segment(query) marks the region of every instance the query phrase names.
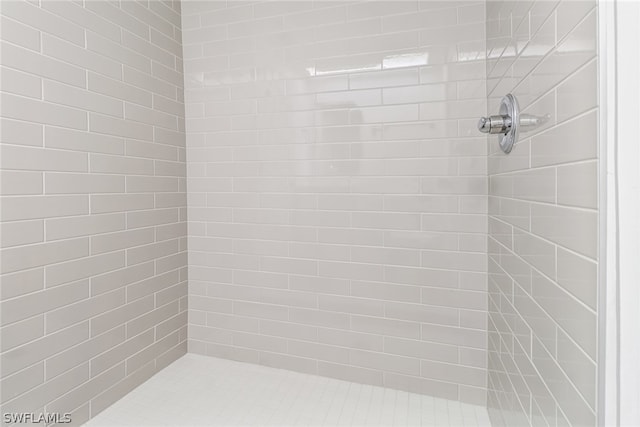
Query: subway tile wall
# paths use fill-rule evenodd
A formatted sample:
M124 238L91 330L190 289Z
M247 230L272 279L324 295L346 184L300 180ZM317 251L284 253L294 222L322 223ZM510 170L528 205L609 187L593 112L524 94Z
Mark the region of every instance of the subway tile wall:
M182 4L187 145L189 249L189 351L484 404L486 400L487 293L487 141L475 130L478 117L486 111L485 2L382 1L372 2L332 1L261 2L187 1Z
M180 3L176 1L111 2L1 1L2 52L1 197L1 344L0 367L1 412L71 412L74 425L86 421L186 351L187 298L186 213L186 177Z
M488 403L493 425L596 425L597 299L598 195L597 64L597 13L595 1L492 1L487 1L487 91L490 112L498 111L500 97L512 91L518 98L523 112L551 118L534 132L523 133L509 156L499 153L496 138L490 137L489 170L489 358Z

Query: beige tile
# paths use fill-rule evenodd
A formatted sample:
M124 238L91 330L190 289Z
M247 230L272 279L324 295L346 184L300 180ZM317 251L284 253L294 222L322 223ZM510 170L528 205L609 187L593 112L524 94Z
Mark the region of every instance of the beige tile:
M133 337L146 330L154 328L173 316L177 315L179 310L179 304L177 300L149 312L126 323L127 333L127 338ZM156 339L160 338L159 330L156 330Z
M1 392L0 396L3 402L9 401L15 397L20 395L38 386L44 382L44 363L40 362L20 371L17 373L0 380Z
M422 303L424 304L478 310L487 310L485 293L481 292L466 290L455 290L438 288L422 287Z
M26 270L11 274L6 274L2 276L2 290L0 293L0 301L2 301L36 291L44 289L44 267Z
M149 363L134 373L133 373L117 384L107 389L90 401L91 405L91 412L93 416L99 413L123 396L145 381L156 372L152 363Z
M45 283L46 287L51 287L92 276L109 271L121 268L125 266L125 261L124 252L115 252L108 254L90 257L81 258L81 259L54 265L49 265L45 267L46 281Z
M44 334L44 317L39 315L20 321L8 325L1 328L2 338L3 338L0 347L1 351L4 352L18 346L34 340L43 336Z
M179 272L175 270L164 274L152 277L152 278L128 285L126 290L127 298L127 302L129 302L152 294L168 287L178 282L179 280Z
M248 302L238 302L233 302L233 312L238 315L269 319L274 320L287 320L289 315L287 308L285 306L281 306Z
M2 197L3 208L1 214L2 221L23 220L41 218L47 218L61 216L79 215L88 214L89 210L89 201L87 196L75 195L65 196L17 197Z
M486 378L485 371L480 368L466 367L454 365L446 363L431 361L421 361L421 375L427 378L481 387L486 386Z
M444 361L458 361L458 349L452 345L423 341L389 337L384 337L384 351L388 353L397 354L422 359Z
M355 316L351 316L351 329L355 331L370 333L408 338L419 338L420 332L420 325L416 322L375 317L361 316Z
M90 279L91 289L91 295L95 296L96 295L107 292L150 277L154 274L154 266L152 262L139 264L120 269L95 276Z
M523 291L521 287L515 286L514 301L513 306L514 308L531 329L532 332L549 351L555 352L557 345L557 325L554 320L538 301L529 294Z
M40 37L39 33L35 28L31 28L15 20L2 17L2 24L3 28L2 35L3 39L29 49L38 51L40 47Z
M0 247L4 248L9 247L18 246L42 242L44 238L44 222L41 220L35 220L31 221L19 221L7 222L0 224Z
M435 305L425 304L413 304L405 303L387 302L385 305L385 313L386 317L394 319L399 319L417 322L421 322L437 324L457 325L459 313L455 307L443 307Z
M595 362L588 357L565 332L559 331L558 336L557 359L558 363L588 403L591 408L595 410L596 404L596 394L597 390L596 385L597 366Z
M2 64L27 72L43 76L45 77L60 81L80 87L84 87L86 82L85 71L79 68L56 59L41 55L37 52L31 51L27 49L22 49L11 44L3 43L3 51L7 54L3 56ZM16 34L7 34L7 40L18 38L18 43L22 45L28 44L37 49L39 49L31 43L36 42L39 46L39 40L32 40L33 30L28 33L27 38L23 38L25 35L23 31L26 27L22 25L12 24L13 28L9 28L10 32L16 31ZM3 37L6 35L3 31Z
M118 194L114 195L108 194L102 195L91 195L91 213L102 213L137 210L144 209L149 209L154 207L154 199L152 194Z
M116 214L79 216L62 218L52 218L46 220L46 233L47 240L54 240L103 233L125 229L125 215L117 213Z
M448 326L425 324L421 326L421 339L426 341L437 342L446 344L461 345L480 349L484 349L486 346L486 331L482 331Z
M384 280L394 283L425 286L457 287L459 282L459 272L437 269L416 268L391 266L385 266L384 271Z
M394 355L384 354L360 350L350 350L349 355L351 362L359 366L362 366L366 368L372 368L387 372L394 372L409 375L417 376L420 371L420 361L417 359Z
M592 159L596 158L597 138L595 112L592 112L563 123L539 135L532 138L531 147L531 160L532 166L541 166L565 163L567 162Z
M363 298L357 298L345 296L325 295L320 295L318 298L318 308L322 310L352 314L357 314L373 316L384 316L384 306L382 302Z
M456 384L417 377L384 372L384 385L395 389L406 390L410 392L424 394L441 398L456 400L458 399L458 390L459 386Z
M121 341L116 345L112 345L110 349L91 359L91 377L94 378L100 375L101 373L109 370L116 366L120 366L123 360L150 345L153 341L153 331L149 330L144 333L139 335L134 338Z
M175 240L168 240L165 241L129 249L127 251L127 264L131 265L159 258L179 252L179 242Z
M281 353L285 353L288 345L287 341L283 339L255 334L240 332L232 332L232 343L236 346L263 351Z
M582 348L590 357L595 358L596 348L596 314L563 290L557 285L542 276L534 274L533 279L533 297L544 310L548 312L561 329L562 327Z
M3 92L2 101L5 108L3 113L4 117L21 120L30 121L35 121L45 124L58 125L75 129L82 130L87 129L87 113L83 111L51 103L38 101L5 93Z
M318 364L318 372L320 375L347 381L351 381L359 383L378 385L383 385L383 375L381 372L371 369L320 361Z
M260 352L259 357L259 363L263 365L278 368L305 373L317 374L317 361L313 359L267 352Z
M570 208L533 204L531 208L531 216L532 232L558 244L594 259L596 258L597 246L597 213L593 211L578 210Z
M3 352L3 377L24 367L39 368L45 359L46 377L41 384L25 382L13 391L26 392L11 403L17 411L74 410L74 424L83 422L155 370L156 362L125 379L125 356L114 357L111 370L89 381L87 362L124 338L126 322L139 318L137 325L162 325L159 333L187 339L183 327L186 323L186 255L168 258L186 245L186 226L173 226L186 217L186 210L175 209L186 205L184 133L184 112L181 106L183 79L180 46L179 15L170 8L154 6L152 11L142 5L127 5L122 9L106 4L33 4L18 1L6 10L9 16L2 19L3 53L2 64L10 68L2 80L2 86L11 85L3 99L8 107L2 120L3 162L3 202L3 248L3 284L2 296ZM157 367L165 366L182 352L178 344L165 348L159 345L145 355L158 359ZM173 303L185 314L170 323L153 311L156 303ZM150 251L150 261L133 251L128 260L142 264L125 267L125 249L152 244L157 237L159 249ZM125 305L126 287L138 283L138 292L158 292ZM152 213L124 215L128 212L145 210ZM91 415L89 400L99 395L94 404ZM153 191L173 196L155 198ZM172 254L162 251L171 245ZM151 333L149 345L157 338ZM168 274L174 283L165 283ZM129 142L124 137L139 138Z
M597 197L598 190L597 169L597 161L588 161L590 162L562 166L557 168L557 204L596 209L598 204Z
M514 231L514 249L524 260L550 277L554 279L556 268L556 249L554 245L532 234L519 231Z
M121 306L113 310L98 315L91 319L91 335L95 336L105 332L145 313L153 309L154 307L154 301L153 296L147 296L149 297L139 299Z
M77 408L80 404L97 395L104 390L114 385L125 377L125 367L123 362L115 367L85 382L80 386L68 393L50 403L47 407L48 410L61 412L67 410L66 408Z
M562 248L558 248L557 257L557 282L561 287L587 305L592 309L596 310L597 294L597 264L592 261L566 250Z
M417 302L420 298L420 290L418 287L378 282L351 281L351 295L382 300L400 301L409 302Z
M35 195L43 193L43 181L41 172L33 171L0 171L0 181L3 195Z
M7 352L3 353L0 357L2 361L2 375L3 377L14 373L74 345L86 340L89 336L89 326L87 321L36 340ZM47 385L48 388L53 385ZM55 385L52 389L55 390Z
M113 329L105 333L92 338L55 355L45 361L47 379L53 378L62 373L76 366L86 362L120 344L125 338L125 328L122 326Z
M566 413L569 423L586 424L591 424L595 423L595 414L588 406L573 387L567 387L569 380L553 358L538 344L534 340L534 350L533 361L536 367L544 377L549 378L549 384L551 392L557 401L563 413Z
M451 270L473 271L482 272L486 271L487 267L486 260L486 254L482 253L464 252L448 252L440 251L426 250L421 252L421 263L423 267L430 268L441 268Z
M18 298L6 300L2 302L2 325L6 325L21 320L49 311L61 306L84 299L88 297L87 281L83 280L74 283L24 295Z
M300 341L290 340L288 343L288 353L290 354L307 358L311 361L311 359L320 360L336 363L348 364L350 359L350 351L344 348L304 341Z
M49 334L61 329L88 319L104 312L109 311L124 304L125 300L125 294L124 290L117 290L77 302L55 310L50 311L45 314L46 328L46 333Z
M73 389L87 380L88 380L88 363L79 365L50 381L44 383L7 403L3 406L9 411L14 412L22 412L27 411L31 408L37 408L42 407L57 396L64 394Z

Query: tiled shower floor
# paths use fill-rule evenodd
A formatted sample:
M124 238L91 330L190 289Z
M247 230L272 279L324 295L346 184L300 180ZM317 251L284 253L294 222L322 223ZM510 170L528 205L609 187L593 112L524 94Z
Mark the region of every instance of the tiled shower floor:
M482 407L379 387L354 383L278 369L191 354L187 354L163 370L87 423L86 426L214 425L221 426L264 425L282 426L293 425L390 425L463 426L490 426L486 409Z

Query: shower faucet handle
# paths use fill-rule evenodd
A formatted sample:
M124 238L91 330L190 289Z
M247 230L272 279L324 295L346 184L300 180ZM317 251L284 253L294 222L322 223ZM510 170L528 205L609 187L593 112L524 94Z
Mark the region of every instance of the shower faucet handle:
M478 130L483 133L494 134L505 134L509 132L511 128L512 122L510 115L494 115L487 117L481 117L478 123Z
M518 102L513 94L507 94L501 99L499 114L486 117L481 117L477 125L480 132L490 134L497 134L500 147L504 153L509 154L518 139L519 130L526 132L539 127L550 120L551 115L547 114L541 117L528 114L521 114L519 108Z
M483 133L494 134L505 134L509 132L512 125L512 121L510 115L494 115L487 117L481 117L477 126L479 131ZM520 114L519 126L525 131L536 128L547 122L550 118L549 113L542 117L528 114Z

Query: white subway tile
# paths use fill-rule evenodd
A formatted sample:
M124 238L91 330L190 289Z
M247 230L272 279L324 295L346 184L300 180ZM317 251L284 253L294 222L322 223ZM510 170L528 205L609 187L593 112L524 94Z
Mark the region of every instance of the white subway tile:
M99 73L115 79L121 79L122 75L122 65L105 55L86 49L83 42L82 46L76 46L51 36L44 35L42 49L43 53L79 67Z
M63 2L46 2L41 4L42 8L55 14L84 28L88 31L92 31L116 41L120 41L120 36L121 32L118 26L107 21L98 14L89 11L78 4Z
M97 133L136 139L149 140L149 141L153 139L153 129L150 125L132 121L133 120L125 120L95 113L89 113L89 131Z
M47 240L55 240L116 231L125 229L125 216L119 212L114 214L98 215L89 215L60 218L52 218L46 220L46 234Z
M0 63L3 65L18 69L25 72L56 80L76 86L81 87L85 87L86 83L86 72L80 68L74 66L62 61L42 55L38 53L26 50L2 41L1 45L3 53Z
M0 124L2 127L2 132L0 135L0 140L5 143L32 146L43 146L43 125L32 123L13 120L3 118L0 120Z
M2 91L33 98L41 99L42 95L41 85L42 86L41 78L6 67L1 68L2 73L0 76L0 88Z
M143 57L159 62L168 67L175 67L175 62L174 55L167 51L162 49L142 38L141 38L134 34L127 31L123 31L122 36L122 46L123 46L136 52ZM144 68L134 67L144 71L147 69L146 64Z
M149 28L140 21L119 8L109 3L92 3L85 5L85 8L102 17L112 22L118 26L133 32L141 37L145 37L148 38Z
M44 131L45 145L48 148L55 148L76 151L82 151L103 153L120 154L124 153L124 141L120 138L103 135L87 132L49 126L46 126Z
M181 48L179 7L154 5L151 11L144 4L50 3L17 2L3 6L2 29L3 47L3 97L2 140L3 196L2 220L3 236L3 271L17 271L3 277L3 323L13 322L7 332L18 332L20 324L27 341L10 341L28 351L30 357L3 346L3 376L28 366L46 366L46 376L35 387L10 403L18 410L36 410L26 403L52 409L74 407L81 423L100 410L100 405L123 396L140 373L127 377L135 368L156 358L160 368L184 352L186 315L175 315L186 301L186 252L177 252L186 247L186 222L177 222L186 218L185 155L184 138ZM135 318L129 332L158 325L157 335L148 334L136 351L147 349L129 361L129 373L125 368L125 359L133 354L118 352L102 359L99 375L89 381L87 360L106 352L105 344L123 338L126 322ZM96 400L92 414L87 400L121 381L106 397ZM125 304L125 285L130 287L130 296L138 298L134 304ZM46 318L46 331L57 331L49 337L40 338L45 331L37 325ZM156 210L155 191L166 192L168 197L158 197L157 206L169 208ZM176 309L154 309L154 302ZM125 268L125 260L141 263ZM143 193L125 193L139 188ZM166 176L153 179L155 172Z
M57 15L49 12L28 2L16 1L3 5L3 15L38 29L45 33L52 34L58 37L80 46L84 46L85 38L84 29Z
M70 196L44 196L32 197L34 196L3 197L1 217L2 221L7 221L64 216L89 214L89 201L87 196L76 195Z
M36 171L10 171L4 170L0 172L0 183L3 196L4 195L37 195L43 193L43 173Z
M7 145L3 145L2 150L2 162L0 163L3 169L14 170L55 171L69 171L86 172L88 159L86 154L82 153L67 151L36 148Z
M19 221L7 222L0 224L1 237L0 238L0 247L5 248L5 247L18 246L42 242L44 239L44 225L42 220L35 220L33 221Z
M110 175L88 174L62 173L52 173L46 172L44 178L45 194L78 194L109 193L120 193L124 191L125 181L124 177Z
M17 20L11 19L3 15L0 19L0 34L3 40L8 41L17 45L36 51L40 51L40 32L35 28L25 25Z
M124 267L125 263L124 251L102 255L89 257L54 265L49 265L45 267L46 279L45 283L46 287L52 287L67 283ZM49 313L47 313L44 318L49 320ZM47 322L47 329L52 325ZM89 302L88 306L95 305Z
M78 89L51 81L45 80L43 83L43 99L46 101L77 108L88 111L92 111L118 117L123 117L123 102L112 98L103 96L84 90Z
M95 195L91 195L91 214L101 213L127 211L145 209L150 209L154 207L154 199L152 194L142 194L137 194Z
M391 15L405 13L417 12L419 2L413 1L408 1L399 3L392 1L373 1L350 5L347 10L349 20L360 19L367 17Z
M532 166L541 166L596 158L597 141L596 122L595 123L596 111L587 114L566 122L543 133L533 138L531 148L531 162ZM557 144L558 140L565 141L565 144Z
M31 99L6 93L2 93L3 117L27 121L35 121L39 123L55 125L74 129L87 130L87 112L54 104Z
M56 263L89 255L88 238L75 239L58 242L43 243L32 245L10 248L2 250L2 261L1 268L2 274L21 270Z
M133 85L129 85L120 81L115 79L112 79L90 72L88 74L88 89L91 91L114 97L118 99L139 104L140 105L151 106L152 102L152 94Z
M555 206L533 204L531 207L531 216L532 232L551 241L589 257L593 259L597 258L597 212L593 211L586 211L570 208Z
M419 83L419 77L417 69L408 69L406 70L390 70L353 74L349 76L349 88L352 89L375 88L415 85Z
M40 314L51 309L67 304L87 298L89 294L86 288L86 281L82 281L46 290L40 290L20 297L2 302L2 324L5 325ZM36 353L30 356L36 359L42 355Z
M354 315L355 316L351 316L351 329L355 331L364 332L379 335L391 336L418 339L420 335L420 323L385 318Z

